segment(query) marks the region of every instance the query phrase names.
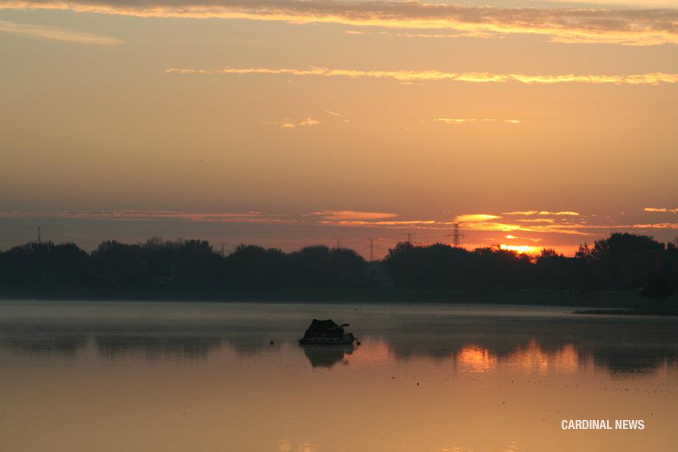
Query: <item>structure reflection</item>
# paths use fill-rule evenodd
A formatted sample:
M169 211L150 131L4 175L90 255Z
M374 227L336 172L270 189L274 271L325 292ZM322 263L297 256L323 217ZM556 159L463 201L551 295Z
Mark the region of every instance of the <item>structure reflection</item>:
M299 347L303 349L305 355L308 359L313 367L322 367L329 368L340 362L345 362L344 359L346 355L350 355L353 353L354 349L353 345L299 345Z

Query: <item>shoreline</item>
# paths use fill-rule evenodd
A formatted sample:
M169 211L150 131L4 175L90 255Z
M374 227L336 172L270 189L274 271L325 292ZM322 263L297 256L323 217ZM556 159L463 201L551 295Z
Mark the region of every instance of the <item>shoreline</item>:
M573 314L597 315L606 316L650 316L673 317L678 316L678 309L673 307L655 308L648 308L640 307L642 308L620 309L591 309L574 311Z
M194 301L227 302L285 302L308 303L318 302L411 303L476 304L555 306L578 308L599 308L577 313L609 314L612 309L627 315L638 309L644 310L643 305L650 303L636 292L596 292L584 294L570 291L542 290L468 291L455 290L371 289L235 289L212 286L138 286L116 287L76 286L40 286L0 287L0 300L88 301L177 301L190 302Z

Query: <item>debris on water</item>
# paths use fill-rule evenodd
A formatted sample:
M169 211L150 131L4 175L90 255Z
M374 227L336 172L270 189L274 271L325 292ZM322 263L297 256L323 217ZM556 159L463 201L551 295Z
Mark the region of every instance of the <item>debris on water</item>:
M272 340L270 340L270 345L274 345L274 341Z

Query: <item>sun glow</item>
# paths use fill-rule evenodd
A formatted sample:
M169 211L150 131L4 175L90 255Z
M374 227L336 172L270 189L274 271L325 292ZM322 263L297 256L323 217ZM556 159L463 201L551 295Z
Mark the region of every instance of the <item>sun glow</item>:
M501 244L499 248L503 250L514 251L520 254L538 254L542 248L526 245L515 245Z

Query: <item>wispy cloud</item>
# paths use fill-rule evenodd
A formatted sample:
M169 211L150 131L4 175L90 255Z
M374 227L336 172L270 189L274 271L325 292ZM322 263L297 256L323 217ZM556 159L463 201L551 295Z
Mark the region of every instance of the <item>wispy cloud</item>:
M513 215L513 216L517 215L528 216L538 215L551 216L579 216L581 213L574 211L549 211L543 210L539 211L535 210L529 211L521 211L503 212L502 215Z
M666 8L675 7L676 5L675 0L546 0L556 3L571 3L589 5L602 5L607 6L607 5L619 7L621 5L626 5L638 8L642 7L645 8L649 7Z
M379 35L391 37L417 38L430 39L447 39L470 38L482 38L487 39L492 37L495 35L487 32L475 31L465 32L455 31L443 33L415 33L383 31L376 32L368 31L363 31L349 30L343 32L352 35Z
M340 114L329 110L322 110L326 113L333 116L343 118L343 115Z
M645 224L636 224L631 226L631 228L636 229L661 229L678 230L678 223L649 223Z
M262 123L265 125L276 125L284 129L291 129L296 127L311 126L318 125L322 122L314 118L308 117L296 123L289 120L277 121L267 121Z
M456 216L454 221L459 223L464 222L464 223L473 222L485 222L491 220L500 219L501 217L496 215L486 214L466 214L462 215Z
M0 9L52 9L103 14L127 15L139 17L244 19L266 21L283 21L296 24L328 23L401 29L451 30L463 33L478 33L494 35L527 34L547 36L551 41L565 43L610 43L628 45L653 45L678 42L678 10L672 8L656 9L631 9L627 10L583 8L509 8L433 3L414 1L364 1L337 0L333 1L315 0L295 1L285 0L143 0L132 2L119 2L115 0L76 0L63 2L46 0L0 0Z
M678 213L678 209L657 208L647 207L643 209L645 212L664 213Z
M364 220L320 220L319 224L338 226L363 227L370 228L395 229L444 229L446 230L450 228L450 223L438 222L434 220L378 220L374 221Z
M308 126L319 125L320 123L320 121L314 118L313 118L310 117L305 119L298 124L300 126Z
M476 123L496 123L517 124L521 123L521 120L511 119L502 119L484 118L480 119L472 118L437 118L432 120L435 122L439 122L452 125L464 125Z
M312 213L312 215L321 217L326 220L380 220L394 218L398 217L399 214L382 212L372 212L349 210L323 210Z
M115 220L138 221L171 220L181 220L193 222L232 223L269 223L273 224L296 223L296 220L282 218L278 215L261 213L253 211L247 212L208 213L177 211L114 210L113 210L111 211L70 211L40 212L0 211L0 218L49 218L95 220Z
M432 120L435 122L441 122L447 124L451 124L458 125L475 122L477 121L477 119L457 118L439 118Z
M628 75L601 75L597 74L581 75L570 74L548 75L507 74L476 72L447 72L435 70L423 71L409 71L405 70L385 71L370 71L351 69L333 69L321 67L312 67L305 69L283 68L227 68L212 70L184 68L168 68L164 71L169 74L210 75L280 75L330 77L343 77L355 79L367 78L393 80L401 82L426 81L450 81L474 83L501 83L514 82L528 84L548 85L569 83L601 85L605 84L622 85L653 85L678 83L678 74L660 73L652 73Z
M56 41L80 44L84 44L110 46L122 44L124 42L116 38L94 34L84 33L62 28L50 26L23 24L8 21L0 20L0 31L27 38L42 40Z
M541 238L523 237L513 236L515 235L509 234L504 237L504 238L510 240L519 240L524 241L526 240L535 243L541 242L542 240Z

